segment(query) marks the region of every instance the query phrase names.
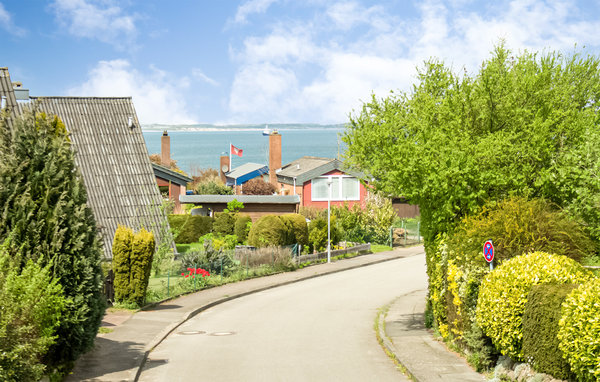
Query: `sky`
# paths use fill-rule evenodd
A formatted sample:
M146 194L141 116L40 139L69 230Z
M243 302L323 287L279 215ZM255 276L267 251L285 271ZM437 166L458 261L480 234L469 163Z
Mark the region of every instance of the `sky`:
M441 60L458 72L476 73L483 61L501 40L513 51L560 51L570 54L576 50L589 54L600 53L600 0L577 1L495 0L404 1L398 0L181 0L175 1L153 0L0 0L0 66L8 67L13 81L20 81L32 96L131 96L141 123L185 124L344 123L372 96L385 97L392 91L409 91L416 80L417 68L432 57Z

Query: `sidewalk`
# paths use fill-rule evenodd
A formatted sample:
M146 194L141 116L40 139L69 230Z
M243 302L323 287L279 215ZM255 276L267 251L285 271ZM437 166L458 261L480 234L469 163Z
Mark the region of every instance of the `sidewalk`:
M417 382L435 382L439 381L452 382L480 382L486 380L484 376L474 371L463 358L447 350L445 345L433 339L431 333L425 329L424 322L425 301L427 290L421 290L399 297L390 304L387 314L382 314L379 318L379 335L383 339L385 347L396 356L397 360L406 368L408 372Z
M65 381L134 381L149 352L182 323L202 311L219 304L245 295L276 287L324 275L423 253L423 246L418 246L362 256L308 267L292 272L282 273L270 276L242 281L194 293L171 300L158 305L149 310L137 312L128 318L122 314L115 314L105 317L105 321L115 325L112 332L98 335L96 339L94 349L82 356L76 363L72 374L67 377Z

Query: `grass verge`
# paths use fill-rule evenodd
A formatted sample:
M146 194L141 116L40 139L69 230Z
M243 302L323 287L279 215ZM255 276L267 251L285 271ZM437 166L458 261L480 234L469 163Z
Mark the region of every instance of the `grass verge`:
M386 346L385 341L392 342L389 338L384 339L381 335L381 333L385 333L385 318L389 309L390 305L389 304L379 309L374 322L374 329L376 336L378 342L388 357L393 361L396 368L404 374L410 379L415 382L417 381L408 370L400 362L394 353Z

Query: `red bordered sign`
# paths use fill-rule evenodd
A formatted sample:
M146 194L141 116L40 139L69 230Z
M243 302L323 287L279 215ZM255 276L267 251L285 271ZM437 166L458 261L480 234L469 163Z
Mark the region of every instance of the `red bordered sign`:
M483 249L483 253L485 260L489 263L493 262L494 256L494 247L492 241L493 240L489 240L484 243Z

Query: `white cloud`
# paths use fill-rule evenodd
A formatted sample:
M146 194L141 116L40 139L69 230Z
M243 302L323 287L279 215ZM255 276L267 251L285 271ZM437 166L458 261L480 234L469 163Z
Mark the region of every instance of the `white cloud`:
M219 83L215 80L209 77L205 74L204 74L202 70L198 68L194 68L193 70L192 68L192 76L197 79L201 81L209 84L213 86L219 86Z
M55 0L52 7L59 23L66 27L72 35L79 37L94 39L123 48L128 44L131 44L135 38L137 31L134 21L135 17L131 15L126 15L120 7L116 5L113 0Z
M234 23L246 23L249 15L256 13L262 13L266 12L269 7L278 0L250 0L239 6L234 19Z
M3 4L0 2L0 27L10 33L16 36L21 37L25 35L26 31L22 28L15 25L12 19L12 15L5 9Z
M140 121L144 124L157 123L189 124L196 122L187 111L185 100L181 94L181 89L189 85L185 79L172 78L169 74L154 67L150 68L151 73L144 74L133 68L127 60L118 59L110 61L101 61L89 72L87 81L78 86L68 90L68 94L74 96L89 96L108 97L131 96Z
M366 7L356 0L317 3L313 18L276 22L267 34L246 36L240 50L231 52L238 67L230 94L229 107L234 119L248 122L279 121L344 122L351 111L360 107L360 100L368 101L372 92L385 97L390 90L409 90L415 80L416 68L432 57L439 58L458 71L464 66L473 74L502 38L509 48L516 52L526 49L531 51L552 50L572 51L575 44L598 47L597 35L600 28L600 20L582 18L583 11L570 1L514 0L484 5L462 0L447 2L429 0L416 6L417 16L410 18L392 12L381 5ZM255 12L265 12L272 1L252 1L244 4L248 8L243 15Z

